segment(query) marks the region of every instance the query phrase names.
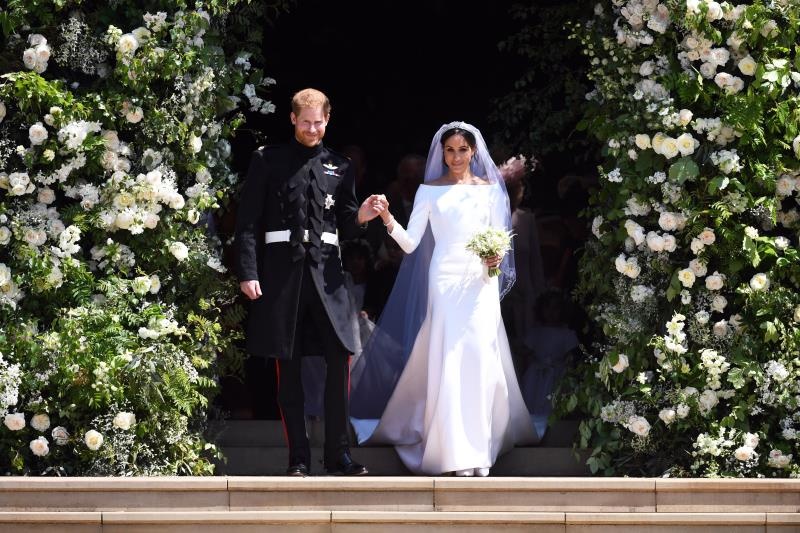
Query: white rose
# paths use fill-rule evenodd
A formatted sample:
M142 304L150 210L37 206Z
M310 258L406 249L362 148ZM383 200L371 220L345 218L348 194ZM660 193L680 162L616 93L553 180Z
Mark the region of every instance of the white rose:
M723 319L717 322L713 325L712 330L714 335L721 338L726 337L729 333L729 326L726 320Z
M189 148L192 153L198 153L202 148L202 139L192 134L189 139Z
M52 188L47 187L39 188L37 199L40 203L47 204L52 203L55 199L55 193Z
M690 407L688 405L684 404L679 404L676 409L676 413L677 417L682 419L687 417L690 411Z
M4 423L7 428L12 431L18 431L24 428L26 424L25 422L24 413L10 413L5 415L4 419Z
M692 271L697 277L704 277L707 273L707 266L703 262L698 259L694 259L689 262L689 267Z
M69 435L66 429L62 426L57 426L52 430L51 435L53 438L55 443L60 446L66 445L68 443Z
M46 431L50 426L50 420L47 414L40 413L33 416L30 422L31 427L40 432Z
M706 228L698 235L698 239L705 245L710 245L714 243L716 238L714 231L710 228Z
M671 424L676 418L677 412L673 409L662 409L659 413L659 418L667 425Z
M715 21L723 18L724 13L722 8L720 4L714 0L706 1L707 8L706 19L709 21Z
M668 212L662 212L659 217L658 223L662 230L667 231L675 231L678 227L678 222L677 218L674 213Z
M754 76L757 66L757 64L753 58L749 54L738 61L738 68L743 75L750 76Z
M753 457L754 451L751 447L747 446L741 446L735 450L734 454L737 460L742 461L748 461Z
M682 269L678 274L678 278L682 285L687 288L691 288L694 283L696 278L694 273L689 269Z
M7 285L11 280L11 270L8 266L3 263L0 263L0 287Z
M30 442L29 446L34 455L40 457L46 456L49 452L49 444L46 438L41 436Z
M671 137L664 137L661 147L661 154L668 159L674 158L680 153L679 146L677 140Z
M31 126L30 126L28 134L29 134L29 139L32 145L39 145L43 143L48 138L48 134L47 130L41 122L37 122Z
M707 389L703 391L698 398L698 402L700 406L704 413L708 412L718 404L718 398L715 392Z
M762 27L760 32L763 37L772 37L776 35L778 27L776 20L768 20Z
M35 52L34 48L29 48L24 50L22 58L23 59L23 63L25 67L31 70L35 69L37 62L36 52Z
M637 435L642 436L647 436L649 432L651 427L648 421L644 417L636 416L631 416L628 420L627 426L631 431Z
M663 236L664 242L664 251L671 253L672 252L676 251L677 247L677 241L673 235L668 234Z
M638 71L641 76L645 77L649 76L653 73L654 69L654 65L653 61L644 61L640 66Z
M661 154L663 146L663 142L666 137L662 132L658 132L652 137L651 144L652 147L655 152Z
M691 134L687 133L682 133L676 140L681 155L686 156L691 155L695 150L699 143Z
M151 294L155 294L159 292L161 285L160 279L159 276L154 274L154 275L150 276L150 290Z
M197 210L193 209L190 209L187 214L187 220L192 224L196 224L198 223L200 218L200 214Z
M134 413L126 412L119 412L114 418L112 422L113 426L119 429L124 430L129 430L136 422L136 418Z
M728 303L726 298L721 295L716 295L711 302L711 306L714 311L719 312L723 312Z
M693 238L691 242L690 243L690 248L695 255L698 255L705 247L705 246L701 240L697 238Z
M129 33L121 36L117 44L117 49L121 54L125 55L129 55L133 54L137 50L139 46L139 42L133 34Z
M695 315L695 319L699 324L704 325L709 321L710 316L708 312L704 310L700 310L702 311L698 311Z
M751 279L749 283L751 288L755 291L764 291L768 289L770 285L769 279L765 273L756 273Z
M143 117L143 111L141 107L136 107L128 110L125 116L126 120L131 123L135 124L141 121Z
M709 62L704 62L700 67L700 72L703 77L707 79L710 79L715 77L717 67L715 63Z
M788 175L784 174L776 182L776 192L779 196L786 197L791 195L794 191L796 187L795 179Z
M750 433L746 433L744 437L744 445L754 449L757 447L760 441L759 436L756 434Z
M189 250L187 246L183 243L178 241L174 241L169 246L169 250L172 254L178 261L182 261L186 259L189 254Z
M793 151L795 155L795 157L800 158L800 135L799 135L794 138L792 143Z
M84 441L87 447L91 450L95 451L99 449L103 444L104 438L102 434L95 430L90 430L85 433Z
M691 122L693 115L692 111L685 109L681 109L679 112L679 122L681 126L686 126Z
M620 373L624 371L629 366L629 362L628 357L624 354L620 353L618 356L618 360L616 364L612 368L616 373Z
M174 209L178 210L183 208L185 204L185 200L181 194L175 193L170 197L169 202L169 206Z
M146 276L139 276L134 279L132 283L132 289L135 294L143 295L150 291L151 286L151 282L150 277Z
M9 228L5 226L0 226L0 245L7 245L10 241L11 236L12 234Z
M642 150L646 149L651 148L651 141L649 135L645 134L637 134L635 137L635 143L638 148Z
M707 277L705 281L706 288L709 290L719 290L724 286L724 281L721 275L715 272L713 275Z
M0 101L0 122L1 124L6 115L7 111L5 103L2 101Z
M660 252L664 250L665 243L664 238L656 233L651 231L647 235L647 244L650 250L656 252Z

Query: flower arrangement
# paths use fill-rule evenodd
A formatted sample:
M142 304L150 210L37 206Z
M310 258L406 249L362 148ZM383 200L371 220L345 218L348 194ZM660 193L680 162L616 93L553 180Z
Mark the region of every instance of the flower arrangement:
M513 235L512 232L502 229L490 227L483 231L477 233L470 239L466 245L466 249L472 252L482 259L504 256L511 248L511 244ZM501 271L499 267L488 268L488 277L495 277L500 275Z
M589 209L594 237L586 246L577 298L583 302L595 326L594 343L585 347L586 359L563 384L559 398L560 411L584 414L578 445L593 450L588 463L593 472L683 476L795 477L800 475L798 440L800 421L800 268L798 253L800 174L800 129L798 117L800 5L786 1L730 3L711 0L616 0L598 3L592 21L574 27L573 38L579 40L591 64L589 77L596 86L587 96L587 108L582 124L604 144L600 186Z
M227 237L214 230L213 212L224 207L240 179L231 167L231 136L244 119L244 111L270 113L275 107L259 96L273 81L251 66L248 51L229 50L234 43L223 41L224 22L238 2L198 2L195 7L150 13L138 2L122 0L96 7L78 1L15 3L2 17L6 43L1 59L14 70L0 78L0 417L0 472L19 474L103 475L211 474L217 449L203 438L207 407L216 390L218 374L241 359L237 346L242 309L235 305L236 285L223 266L222 247Z

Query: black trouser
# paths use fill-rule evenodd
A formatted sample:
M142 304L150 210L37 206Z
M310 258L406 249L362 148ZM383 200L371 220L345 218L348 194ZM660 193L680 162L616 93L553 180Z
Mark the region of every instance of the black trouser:
M310 447L305 425L304 394L301 373L302 356L307 353L307 347L310 343L323 349L327 367L324 399L325 433L325 463L334 462L338 455L349 448L348 426L349 378L349 355L338 338L316 289L308 267L305 265L297 317L297 328L294 341L294 352L291 359L276 361L278 380L278 399L289 449L289 464L302 462L310 466Z

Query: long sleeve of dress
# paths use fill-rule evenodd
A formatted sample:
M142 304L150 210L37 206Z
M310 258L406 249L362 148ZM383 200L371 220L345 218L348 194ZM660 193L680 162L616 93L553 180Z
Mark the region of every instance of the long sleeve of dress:
M510 220L507 220L508 214L510 209L508 196L504 192L498 184L493 184L490 199L491 203L490 220L490 225L494 228L502 229L506 227L506 223L510 224Z
M430 212L430 202L421 186L416 193L412 212L409 218L408 228L404 229L402 225L395 221L390 235L398 244L405 253L410 254L417 248L426 230L428 224Z

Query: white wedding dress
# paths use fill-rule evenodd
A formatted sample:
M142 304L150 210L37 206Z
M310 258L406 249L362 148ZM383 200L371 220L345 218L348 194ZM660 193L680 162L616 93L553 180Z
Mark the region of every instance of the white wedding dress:
M503 211L507 198L498 185L455 184L442 186L421 185L417 193L407 230L396 223L391 234L406 253L413 252L430 222L435 244L429 271L428 308L411 353L378 425L366 443L391 443L408 469L417 474L436 475L451 471L491 467L499 455L517 444L534 443L538 440L516 379L507 338L501 318L498 279L488 277L481 261L464 247L474 234L491 226L504 228Z

